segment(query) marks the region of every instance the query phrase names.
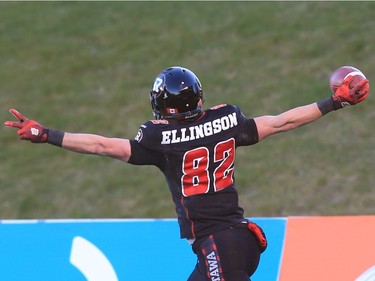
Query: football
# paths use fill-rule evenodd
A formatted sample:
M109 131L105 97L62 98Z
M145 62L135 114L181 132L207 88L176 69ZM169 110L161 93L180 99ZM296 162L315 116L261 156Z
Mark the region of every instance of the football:
M355 87L359 82L367 78L365 76L359 69L351 66L342 66L334 71L331 75L330 80L330 87L333 93L335 93L338 87L340 87L345 79L346 78L350 75L354 77L349 86L351 88Z

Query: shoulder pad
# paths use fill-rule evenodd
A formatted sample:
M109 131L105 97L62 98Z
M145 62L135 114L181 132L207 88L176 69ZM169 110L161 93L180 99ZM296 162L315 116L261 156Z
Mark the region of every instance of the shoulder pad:
M157 125L161 124L165 125L169 124L169 121L164 119L159 119L161 120L150 120L151 123Z
M220 104L215 106L214 106L209 109L214 110L227 106L227 104Z

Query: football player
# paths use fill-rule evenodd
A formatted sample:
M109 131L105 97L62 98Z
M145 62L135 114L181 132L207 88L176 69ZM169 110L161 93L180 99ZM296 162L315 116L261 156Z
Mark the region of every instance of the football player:
M268 115L252 118L246 117L236 105L222 104L209 109L203 110L204 96L202 86L197 76L191 71L183 67L171 67L162 71L155 79L150 94L151 105L155 119L141 125L135 139L110 138L94 134L70 133L45 127L34 120L30 120L14 109L9 110L19 121L5 121L5 126L17 128L20 139L38 143L48 143L75 152L109 156L134 165L155 165L164 175L175 203L181 237L187 239L198 258L196 266L188 280L193 281L218 280L223 281L248 281L257 268L261 253L267 248L267 240L261 228L251 221L245 218L243 209L239 206L238 195L235 185L234 174L235 152L238 147L253 145L274 134L291 130L316 120L328 112L342 108L345 104L355 104L365 99L369 92L369 83L366 79L350 90L349 85L352 78L348 77L334 95L316 102L291 109L278 115Z

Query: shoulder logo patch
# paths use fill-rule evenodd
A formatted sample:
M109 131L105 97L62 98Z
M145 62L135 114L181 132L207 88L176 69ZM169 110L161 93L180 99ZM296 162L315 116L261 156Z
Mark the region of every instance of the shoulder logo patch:
M138 143L139 142L141 141L143 137L143 133L142 129L139 129L137 135L136 134L135 139Z

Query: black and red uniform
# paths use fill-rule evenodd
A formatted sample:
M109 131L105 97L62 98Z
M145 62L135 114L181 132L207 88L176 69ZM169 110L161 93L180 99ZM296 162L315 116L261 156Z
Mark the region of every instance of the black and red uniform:
M151 120L142 125L135 139L131 141L131 156L129 163L137 165L155 165L162 171L168 183L176 207L181 237L194 241L193 250L198 255L199 261L189 280L248 280L250 275L254 272L258 264L260 252L255 235L248 229L243 210L238 204L238 195L235 185L235 178L234 169L236 148L240 146L252 145L258 142L258 134L254 120L246 118L237 106L231 105L221 105L204 111L198 119L192 122L171 120ZM226 276L226 271L233 271L230 266L240 266L237 277ZM248 259L253 260L252 264Z

